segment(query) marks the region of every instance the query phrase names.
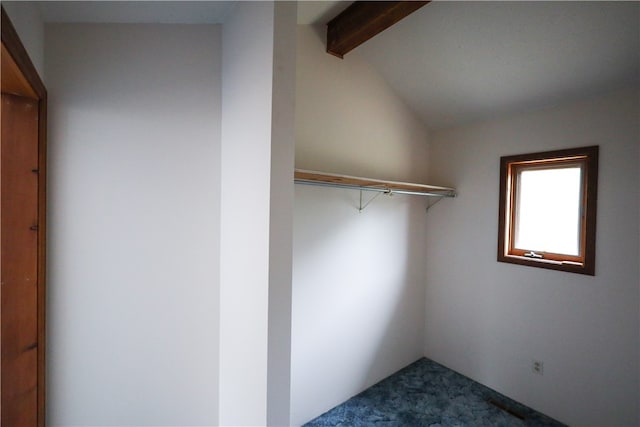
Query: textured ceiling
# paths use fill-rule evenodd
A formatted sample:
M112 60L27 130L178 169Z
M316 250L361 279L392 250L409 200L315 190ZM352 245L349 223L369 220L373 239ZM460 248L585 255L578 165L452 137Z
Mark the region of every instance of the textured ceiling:
M638 83L640 78L640 2L432 2L353 51L362 56L374 66L394 89L431 129L436 129L506 114L540 108L597 94L615 88Z
M45 22L70 23L216 23L222 23L236 2L232 1L182 1L178 0L170 1L129 1L125 0L109 1L48 1L35 1ZM349 5L352 1L300 1L298 8L298 24L324 24Z
M309 24L321 26L325 26L330 20L341 12L353 2L351 1L300 1L298 4L298 24Z
M192 24L221 23L233 5L233 1L37 1L44 22L71 23L179 23Z

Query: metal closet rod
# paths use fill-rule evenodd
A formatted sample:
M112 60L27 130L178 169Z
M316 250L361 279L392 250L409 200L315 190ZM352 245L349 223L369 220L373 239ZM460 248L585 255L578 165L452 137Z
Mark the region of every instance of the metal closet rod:
M441 193L395 189L391 189L386 187L378 187L362 186L349 184L325 182L305 180L294 179L294 182L298 184L326 187L341 188L377 192L391 194L417 195L420 196L445 197L455 197L455 192L445 190Z

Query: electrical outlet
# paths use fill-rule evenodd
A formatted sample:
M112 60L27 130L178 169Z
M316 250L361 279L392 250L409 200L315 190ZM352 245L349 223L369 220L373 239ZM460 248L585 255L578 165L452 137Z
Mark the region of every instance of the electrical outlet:
M542 361L534 360L532 362L532 372L537 373L535 374L543 375L543 369L544 369Z

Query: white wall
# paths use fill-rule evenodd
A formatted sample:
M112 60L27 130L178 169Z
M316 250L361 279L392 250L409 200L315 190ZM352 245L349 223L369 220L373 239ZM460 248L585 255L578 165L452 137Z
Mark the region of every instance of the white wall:
M353 50L341 60L326 53L324 34L310 26L299 26L298 37L298 61L296 95L296 144L295 163L297 168L404 181L412 180L421 181L427 179L427 130L417 118L389 87L380 75Z
M146 25L46 25L45 62L49 95L49 114L48 366L48 426L126 425L215 425L217 420L218 335L220 120L221 111L220 78L221 37L218 26Z
M267 424L271 426L290 425L291 383L291 324L293 249L294 186L292 178L294 171L295 143L295 111L297 20L297 2L280 2L274 4L274 41L272 115L272 139L270 189L270 230L269 255L270 259L269 278L269 304Z
M403 196L380 196L360 214L357 209L359 192L297 185L295 192L291 391L291 424L299 426L422 356L424 281L424 229L427 218L424 208L425 199ZM322 39L310 26L299 26L296 98L296 167L391 179L421 181L427 174L427 131L377 74L352 51L343 61L327 54Z
M220 425L287 425L289 421L289 374L291 289L294 132L293 116L295 61L295 3L245 2L239 4L223 25L223 91L221 197L220 377Z
M432 180L458 188L459 197L430 211L427 220L427 277L425 323L425 352L427 356L484 384L571 425L590 426L627 426L639 424L639 256L639 186L640 108L637 88L576 104L433 133L430 151L430 169ZM596 277L592 277L496 262L499 156L599 144L600 150ZM544 376L534 375L531 370L531 359L544 361Z
M45 82L44 69L44 24L37 7L33 2L21 1L2 1L2 6L5 10L17 32L23 45L27 52L41 79Z
M266 2L260 7L252 7L248 4L239 4L223 25L223 76L222 155L225 160L221 166L221 232L220 345L219 424L224 425L263 425L266 419L267 365L269 216L269 180L265 178L270 175L272 68L272 4Z

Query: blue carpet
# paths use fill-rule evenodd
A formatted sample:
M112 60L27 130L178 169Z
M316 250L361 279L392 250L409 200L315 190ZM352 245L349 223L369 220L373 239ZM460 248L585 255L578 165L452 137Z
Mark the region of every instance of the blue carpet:
M308 423L303 427L359 427L370 426L401 427L446 427L461 426L538 427L565 426L558 422L430 360L424 358L417 361Z

